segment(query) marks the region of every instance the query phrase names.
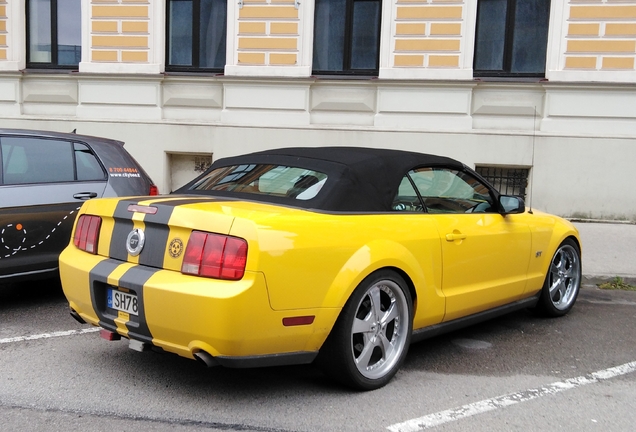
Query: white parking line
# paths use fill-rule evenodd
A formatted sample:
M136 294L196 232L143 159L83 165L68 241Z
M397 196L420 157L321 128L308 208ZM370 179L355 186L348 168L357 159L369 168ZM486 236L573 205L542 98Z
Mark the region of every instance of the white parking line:
M45 333L36 335L24 336L8 338L0 339L0 344L14 343L17 342L45 339L49 338L67 336L83 334L88 333L93 333L98 331L101 329L98 327L85 328L87 329L61 331L49 333Z
M609 379L636 371L636 361L586 375L552 383L546 386L484 400L452 409L438 412L404 422L395 424L386 428L392 432L415 432L430 428L461 419L541 397L555 394L567 390Z

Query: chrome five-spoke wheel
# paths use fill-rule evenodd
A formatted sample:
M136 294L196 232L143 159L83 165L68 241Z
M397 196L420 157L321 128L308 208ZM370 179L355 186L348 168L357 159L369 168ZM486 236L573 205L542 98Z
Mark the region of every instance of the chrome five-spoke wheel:
M396 282L385 279L377 282L369 287L355 308L356 311L351 330L351 353L357 369L361 375L369 379L380 379L392 370L400 359L407 340L409 310L404 292Z
M317 362L328 374L345 384L360 390L371 390L379 388L389 382L399 369L407 353L412 331L412 304L411 295L405 282L399 275L391 271L383 270L370 275L356 288L344 307L338 320L326 342L321 349Z
M552 316L560 316L566 314L571 309L575 302L580 288L582 270L581 265L580 250L578 246L574 241L567 238L559 247L552 258L539 303L539 306L542 311Z

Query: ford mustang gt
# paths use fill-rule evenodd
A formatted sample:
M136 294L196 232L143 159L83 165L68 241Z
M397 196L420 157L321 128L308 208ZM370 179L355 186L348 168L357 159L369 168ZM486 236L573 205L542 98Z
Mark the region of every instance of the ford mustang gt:
M72 314L77 320L101 327L101 336L110 340L126 338L133 350L160 349L200 361L207 366L246 367L315 363L335 379L354 388L366 390L382 387L395 375L406 355L410 343L522 308L532 308L548 316L563 316L573 307L581 282L581 246L576 228L562 218L527 209L520 197L501 195L472 169L450 158L404 151L362 148L331 147L279 149L220 159L197 178L170 196L93 199L82 205L69 245L60 257L61 280Z

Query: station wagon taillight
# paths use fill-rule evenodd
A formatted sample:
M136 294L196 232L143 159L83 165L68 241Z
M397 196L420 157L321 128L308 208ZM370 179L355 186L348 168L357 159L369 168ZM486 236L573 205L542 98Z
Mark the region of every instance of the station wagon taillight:
M228 280L238 280L242 278L245 272L247 253L247 242L240 238L198 231L192 231L185 251L181 273Z
M151 196L155 196L159 194L158 191L158 187L156 186L157 185L151 184L149 188L149 195Z
M101 226L101 218L97 216L87 215L81 215L77 222L74 238L74 245L80 249L93 254L97 254L97 249L100 226Z

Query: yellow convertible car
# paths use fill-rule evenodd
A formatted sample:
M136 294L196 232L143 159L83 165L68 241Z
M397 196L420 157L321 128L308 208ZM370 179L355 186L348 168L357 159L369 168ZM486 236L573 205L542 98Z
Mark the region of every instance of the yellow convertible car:
M501 195L479 175L461 163L445 157L383 149L332 147L271 150L217 160L207 171L171 196L88 200L81 208L70 244L60 256L60 278L74 318L102 328L101 336L110 340L128 338L130 347L139 351L155 348L197 360L208 366L253 367L316 362L327 373L348 386L369 391L387 384L400 367L411 343L522 308L533 308L549 316L565 315L574 305L581 283L581 248L577 230L562 218L526 209L522 198Z

